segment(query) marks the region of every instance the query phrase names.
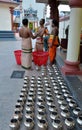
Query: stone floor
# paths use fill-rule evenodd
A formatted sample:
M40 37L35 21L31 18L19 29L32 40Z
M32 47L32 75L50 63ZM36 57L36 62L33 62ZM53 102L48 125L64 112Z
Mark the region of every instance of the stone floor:
M21 66L16 64L14 53L14 50L20 50L21 48L21 40L16 34L17 41L0 41L0 118L0 130L9 130L9 125L11 117L12 119L12 115L14 112L14 108L17 100L19 96L19 94L23 85L23 78L11 78L13 71L25 71L25 76L26 75L29 75L31 77L32 75L36 75L37 76L41 74L35 69L35 65L33 63L33 70L26 71L22 68L21 67ZM82 108L82 76L74 76L76 75L70 76L63 76L62 74L63 77L66 81L69 87L72 92L72 93L78 102L81 108ZM65 52L58 50L57 55L57 59L56 57L57 63L58 64L59 62L60 66L59 67L63 65L64 64L64 60L66 56L66 52ZM33 42L33 47L35 43L35 39Z

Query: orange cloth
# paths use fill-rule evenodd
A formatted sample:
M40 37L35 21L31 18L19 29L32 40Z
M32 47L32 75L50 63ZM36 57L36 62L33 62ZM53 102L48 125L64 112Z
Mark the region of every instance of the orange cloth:
M49 32L48 33L48 29L45 29L44 34L44 36L47 36Z
M50 48L49 46L49 54L50 62L53 62L56 56L56 49L58 44L59 44L58 40L58 36L56 36L54 43ZM48 41L50 43L48 44L52 44L53 36L54 35L51 35Z

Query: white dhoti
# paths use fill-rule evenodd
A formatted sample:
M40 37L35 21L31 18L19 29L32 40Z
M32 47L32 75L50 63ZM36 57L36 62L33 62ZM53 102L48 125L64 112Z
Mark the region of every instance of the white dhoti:
M22 41L22 48L21 61L21 66L26 69L27 69L31 68L32 62L32 42L30 37L28 38L23 38Z

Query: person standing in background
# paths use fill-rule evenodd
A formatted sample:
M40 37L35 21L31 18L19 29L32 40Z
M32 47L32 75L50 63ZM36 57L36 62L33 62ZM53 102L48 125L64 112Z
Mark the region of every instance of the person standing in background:
M43 37L45 30L44 23L45 25L45 19L41 19L39 23L40 25L36 33L34 34L39 36L36 38L36 40L35 51L43 51L44 43Z
M52 30L48 41L49 47L49 53L50 65L53 65L55 63L56 51L56 50L59 45L59 37L58 36L59 32L58 29L59 31L58 27L58 23L54 18L52 21Z
M27 20L26 18L22 20L22 22L23 26L21 27L19 31L19 35L22 39L22 43L21 47L22 45L21 49L22 47L21 61L21 66L26 69L27 69L31 68L32 64L32 43L31 38L34 39L38 36L36 35L34 36L31 31L32 30L28 28L28 18Z
M44 50L47 51L48 51L48 44L49 32L47 28L48 27L45 27L44 38Z

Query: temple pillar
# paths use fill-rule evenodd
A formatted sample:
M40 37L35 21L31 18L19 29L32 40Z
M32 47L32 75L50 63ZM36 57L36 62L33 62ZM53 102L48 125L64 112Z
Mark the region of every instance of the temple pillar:
M59 2L56 1L58 0L48 0L48 3L50 7L50 18L53 19L57 20L59 23L59 13L58 8Z
M13 7L9 7L11 16L11 30L13 30L13 14L14 8Z
M67 55L64 66L61 68L61 69L64 75L65 74L69 74L73 75L71 74L75 74L79 75L82 74L82 70L81 72L79 65L80 63L78 59L79 59L80 42L81 24L82 26L81 22L82 24L82 9L79 7L82 7L82 1L78 0L69 0L69 4L71 8L70 19L69 31L68 44L67 51Z

